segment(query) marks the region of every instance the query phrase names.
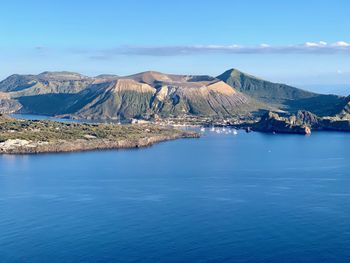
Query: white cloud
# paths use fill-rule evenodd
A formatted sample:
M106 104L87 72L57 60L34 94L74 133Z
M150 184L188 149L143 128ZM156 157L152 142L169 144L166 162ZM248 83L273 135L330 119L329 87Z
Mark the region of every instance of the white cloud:
M241 45L237 44L225 45L216 44L204 45L186 45L166 46L168 45L160 46L120 46L113 49L105 49L96 51L91 57L97 57L101 59L107 59L116 55L135 55L158 56L175 56L180 55L203 54L217 53L232 54L294 54L298 53L305 54L332 54L341 53L350 55L350 44L344 41L340 41L330 44L324 41L320 41L318 42L306 42L302 44L282 45L271 45L264 43L257 45Z
M333 43L332 46L337 47L350 47L350 43L348 43L344 41L340 41Z
M304 45L307 47L323 47L327 46L327 42L321 41L317 42L306 42Z

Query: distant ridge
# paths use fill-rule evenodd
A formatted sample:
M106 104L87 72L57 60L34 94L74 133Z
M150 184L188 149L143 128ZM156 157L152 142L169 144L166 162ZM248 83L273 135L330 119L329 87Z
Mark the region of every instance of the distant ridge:
M37 75L38 78L46 80L78 80L89 79L89 77L83 75L78 73L65 71L60 71L54 72L46 71Z

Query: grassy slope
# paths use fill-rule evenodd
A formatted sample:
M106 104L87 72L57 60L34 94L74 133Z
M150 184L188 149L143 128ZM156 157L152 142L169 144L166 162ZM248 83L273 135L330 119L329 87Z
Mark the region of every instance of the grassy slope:
M60 140L74 141L74 140L91 138L113 140L135 140L159 135L166 136L180 135L187 132L169 128L164 128L153 125L126 125L104 124L63 123L51 121L41 121L19 120L0 115L0 141L4 141L10 139L18 139L36 141L45 141L54 142Z

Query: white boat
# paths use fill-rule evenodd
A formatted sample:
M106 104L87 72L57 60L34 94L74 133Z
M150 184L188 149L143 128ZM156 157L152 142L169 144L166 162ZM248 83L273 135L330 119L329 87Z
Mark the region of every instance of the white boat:
M234 136L235 135L239 134L238 133L238 132L235 128L233 131Z
M213 127L209 130L212 132L216 131L215 130L215 128Z
M205 132L205 128L203 126L200 130L201 132Z

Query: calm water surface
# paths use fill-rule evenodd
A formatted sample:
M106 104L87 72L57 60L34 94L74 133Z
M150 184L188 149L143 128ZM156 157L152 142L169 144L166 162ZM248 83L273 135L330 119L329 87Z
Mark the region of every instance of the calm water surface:
M350 161L349 149L350 133L314 133L311 137L296 135L273 135L239 132L238 136L208 133L199 139L185 139L162 143L146 149L56 154L10 156L0 156L0 262L7 262L220 262L348 262L350 255Z

